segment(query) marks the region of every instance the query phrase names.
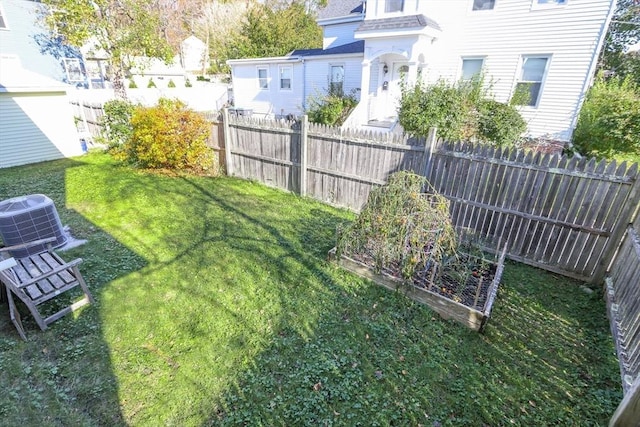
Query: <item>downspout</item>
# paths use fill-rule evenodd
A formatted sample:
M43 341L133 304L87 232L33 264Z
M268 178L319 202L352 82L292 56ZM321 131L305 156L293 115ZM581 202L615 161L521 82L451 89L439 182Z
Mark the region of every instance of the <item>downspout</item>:
M306 114L306 63L304 58L301 59L301 60L303 71L302 75L303 79L302 92L302 104L303 114Z
M571 140L573 132L577 124L578 116L587 93L591 85L592 80L594 76L598 61L599 55L602 50L609 26L614 14L617 4L617 0L611 0L611 5L607 17L600 30L599 39L596 47L594 51L587 75L585 77L580 97L572 118L570 131L568 137L570 147L571 145Z

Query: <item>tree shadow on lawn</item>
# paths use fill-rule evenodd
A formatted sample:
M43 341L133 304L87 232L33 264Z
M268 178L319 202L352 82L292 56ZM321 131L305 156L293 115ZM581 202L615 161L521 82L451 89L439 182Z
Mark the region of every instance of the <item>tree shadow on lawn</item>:
M71 204L106 230L122 244L145 258L146 266L111 282L102 294L101 318L103 335L111 351L111 363L117 379L124 421L132 424L199 425L219 409L219 397L234 383L237 376L285 329L303 337L314 334L319 314L332 305L339 291L325 265L326 252L331 248L337 223L345 218L334 214L334 209L244 181L228 179L161 177L116 168L103 172L102 194L75 194ZM123 174L112 183L113 174Z
M59 254L65 259L84 258L80 269L96 301L75 314L66 316L50 325L46 331L41 331L26 308L18 302L28 339L27 343L21 340L9 318L5 305L0 319L0 381L6 389L0 398L0 415L5 425L110 425L125 425L118 396L118 384L110 363L109 348L102 338L103 333L100 312L102 304L101 294L111 281L144 266L144 260L119 243L97 226L72 209L67 208L67 175L75 168L83 166L82 162L72 158L2 170L0 174L0 200L30 194L45 194L53 200L63 225L69 225L73 238L89 240L86 244ZM42 305L41 309L53 312L81 294L75 290ZM104 253L109 253L107 261Z
M223 411L210 419L208 425L551 425L601 425L606 423L621 398L616 363L601 298L578 291L577 284L528 266L509 264L493 314L484 334L474 333L457 324L441 320L427 308L403 298L400 292L392 293L340 272L332 271L343 290L332 306L321 314L313 334L305 337L285 328L242 374L236 386L227 391L221 405ZM546 284L531 290L531 277Z

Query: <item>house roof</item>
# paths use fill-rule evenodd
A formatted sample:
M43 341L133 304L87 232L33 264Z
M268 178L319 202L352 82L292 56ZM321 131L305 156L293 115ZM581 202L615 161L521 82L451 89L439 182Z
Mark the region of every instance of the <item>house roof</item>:
M329 0L327 6L319 10L318 15L318 19L320 20L362 15L363 11L363 0Z
M439 24L434 20L423 15L412 15L410 16L405 16L368 20L363 21L356 31L367 31L394 30L430 27L441 31Z
M336 55L341 54L364 53L364 41L362 40L338 46L332 48L326 49L319 48L315 49L303 49L295 50L290 53L290 56L298 56L302 57L311 56L315 56Z
M65 92L73 87L71 86L43 75L22 68L18 61L3 60L0 66L0 93L15 92Z

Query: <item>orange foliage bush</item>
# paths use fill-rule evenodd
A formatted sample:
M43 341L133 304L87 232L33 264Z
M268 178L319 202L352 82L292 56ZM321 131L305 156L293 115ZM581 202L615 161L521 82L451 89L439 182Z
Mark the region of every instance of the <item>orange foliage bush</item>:
M211 126L202 115L186 107L183 102L176 100L160 99L158 105L151 107L136 107L131 118L132 132L131 136L123 148L123 153L128 160L141 167L147 168L204 171L212 169L214 165L214 153L206 144L210 131Z

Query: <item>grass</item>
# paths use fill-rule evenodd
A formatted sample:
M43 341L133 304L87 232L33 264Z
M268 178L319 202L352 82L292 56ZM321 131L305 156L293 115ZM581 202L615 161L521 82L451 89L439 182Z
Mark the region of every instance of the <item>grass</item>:
M492 317L484 334L474 333L397 294L342 271L326 261L326 253L334 244L336 225L354 219L350 213L251 182L228 178L158 175L121 167L104 154L93 153L79 158L0 170L0 199L40 192L52 197L63 222L88 243L62 255L66 258L83 257L81 268L97 301L74 316L66 316L41 333L29 315L24 316L29 342L21 342L4 309L0 316L0 423L7 425L87 426L322 425L416 425L433 426L456 425L605 425L622 397L618 368L601 293L585 294L577 282L519 264L508 263Z

